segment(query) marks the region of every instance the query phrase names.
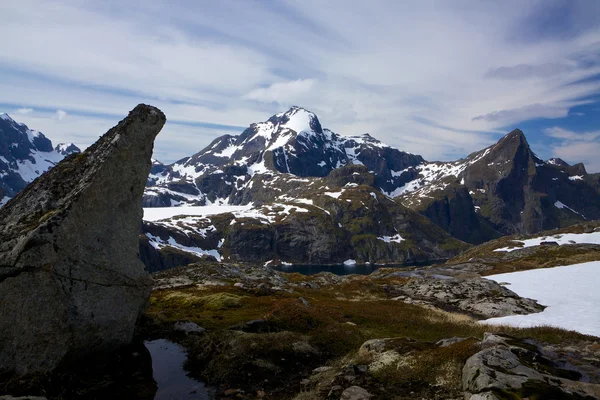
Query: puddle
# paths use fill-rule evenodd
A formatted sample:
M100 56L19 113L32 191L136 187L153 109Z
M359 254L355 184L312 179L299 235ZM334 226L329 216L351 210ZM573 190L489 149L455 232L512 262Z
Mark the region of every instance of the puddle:
M154 400L208 400L213 398L209 393L203 382L201 382L189 377L183 367L185 361L187 356L184 348L177 344L165 339L163 339L143 342L150 353L152 360L153 377L156 382L158 388Z

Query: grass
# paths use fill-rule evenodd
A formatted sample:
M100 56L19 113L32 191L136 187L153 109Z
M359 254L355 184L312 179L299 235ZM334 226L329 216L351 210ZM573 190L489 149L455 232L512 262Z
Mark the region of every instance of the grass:
M189 356L188 370L211 384L231 384L249 391L266 389L271 398L291 398L303 390L300 381L309 376L312 369L319 366L369 362L359 357L358 350L366 340L381 338L401 338L402 346L396 347L402 358L373 372L370 386L374 390L382 385L407 394L413 391L427 398L435 396L433 390L459 393L461 369L467 359L479 349L472 344L483 338L484 332L505 333L518 338L529 338L547 343L563 345L598 339L574 332L551 327L541 327L524 329L502 326L487 326L463 315L435 310L388 299L382 287L391 282L358 276L341 284L315 290L298 286L292 294L282 291L266 296L229 286L222 286L206 289L192 288L154 291L146 316L146 324L163 332L172 332L172 324L180 319L192 321L207 329L207 334L171 337L186 346ZM246 333L229 329L251 320L263 320L264 333ZM439 340L456 336L470 339L442 348L433 345ZM323 396L317 384L312 390L305 391L306 398ZM292 281L303 282L311 278L289 273ZM303 304L299 297L306 299L310 305ZM394 284L401 283L402 279L395 278Z

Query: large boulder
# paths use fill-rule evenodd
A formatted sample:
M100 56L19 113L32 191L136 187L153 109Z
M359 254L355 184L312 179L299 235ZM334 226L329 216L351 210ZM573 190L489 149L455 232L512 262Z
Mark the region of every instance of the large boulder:
M83 153L70 155L55 167L36 180L0 209L0 370L24 374L48 371L90 352L111 350L131 342L136 321L147 304L153 282L138 257L138 238L142 217L141 198L150 169L154 139L166 121L165 115L157 108L139 104L130 114Z

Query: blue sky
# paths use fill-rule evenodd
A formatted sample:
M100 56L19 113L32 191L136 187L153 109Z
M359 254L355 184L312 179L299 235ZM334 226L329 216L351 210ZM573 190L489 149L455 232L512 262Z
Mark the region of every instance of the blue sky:
M55 142L71 141L85 148L140 102L156 105L165 112L169 121L155 144L155 158L168 163L199 150L224 133L237 134L252 122L262 121L296 103L316 113L324 126L346 136L368 132L386 143L432 160L454 160L489 145L514 128L522 128L536 153L544 158L559 156L570 162L583 161L592 173L600 169L600 0L567 1L336 1L159 1L20 0L0 3L2 49L0 53L0 110L44 133Z

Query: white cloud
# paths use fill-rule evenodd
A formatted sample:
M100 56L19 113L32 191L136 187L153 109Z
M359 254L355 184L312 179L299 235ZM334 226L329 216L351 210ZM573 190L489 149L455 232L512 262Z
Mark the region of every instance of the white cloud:
M569 112L569 108L564 106L539 104L534 104L515 109L495 111L490 113L473 118L473 121L483 120L494 123L498 123L505 125L518 122L536 118L547 118L551 119L556 118L561 118L567 116Z
M59 110L56 110L55 116L57 120L62 121L68 114L66 111L58 109Z
M558 127L544 129L544 134L559 141L550 145L553 157L559 157L572 164L576 163L583 162L588 172L600 172L600 159L598 156L600 153L600 131L576 132Z
M14 111L16 112L16 113L21 115L25 115L33 112L34 110L31 108L20 108Z
M492 2L414 2L379 1L369 2L287 0L274 7L268 3L220 2L209 3L152 1L142 10L124 2L60 1L24 0L17 2L0 2L0 14L7 17L0 27L0 36L9 38L0 54L0 104L26 104L32 108L69 110L69 116L60 123L78 124L78 132L88 133L90 142L96 139L98 119L114 124L140 101L160 107L171 122L200 122L244 126L264 120L291 104L302 105L318 114L323 125L341 134L370 133L384 141L434 160L459 157L497 141L497 135L474 132L491 132L529 118L556 118L564 115L584 98L600 92L600 82L589 78L600 73L600 30L598 22L579 24L574 34L524 38L539 23L535 13L546 6L544 0L517 2L511 7ZM182 151L202 149L217 132L187 126L181 140ZM593 15L584 2L573 2L573 18ZM58 127L45 119L37 129ZM104 116L91 118L88 127L81 113ZM167 142L157 142L158 152Z
M303 98L307 98L305 95L309 93L315 84L315 79L299 79L294 81L272 83L273 84L265 88L261 88L253 90L246 95L245 98L261 102L274 102L280 104L290 105L296 103L301 104Z

